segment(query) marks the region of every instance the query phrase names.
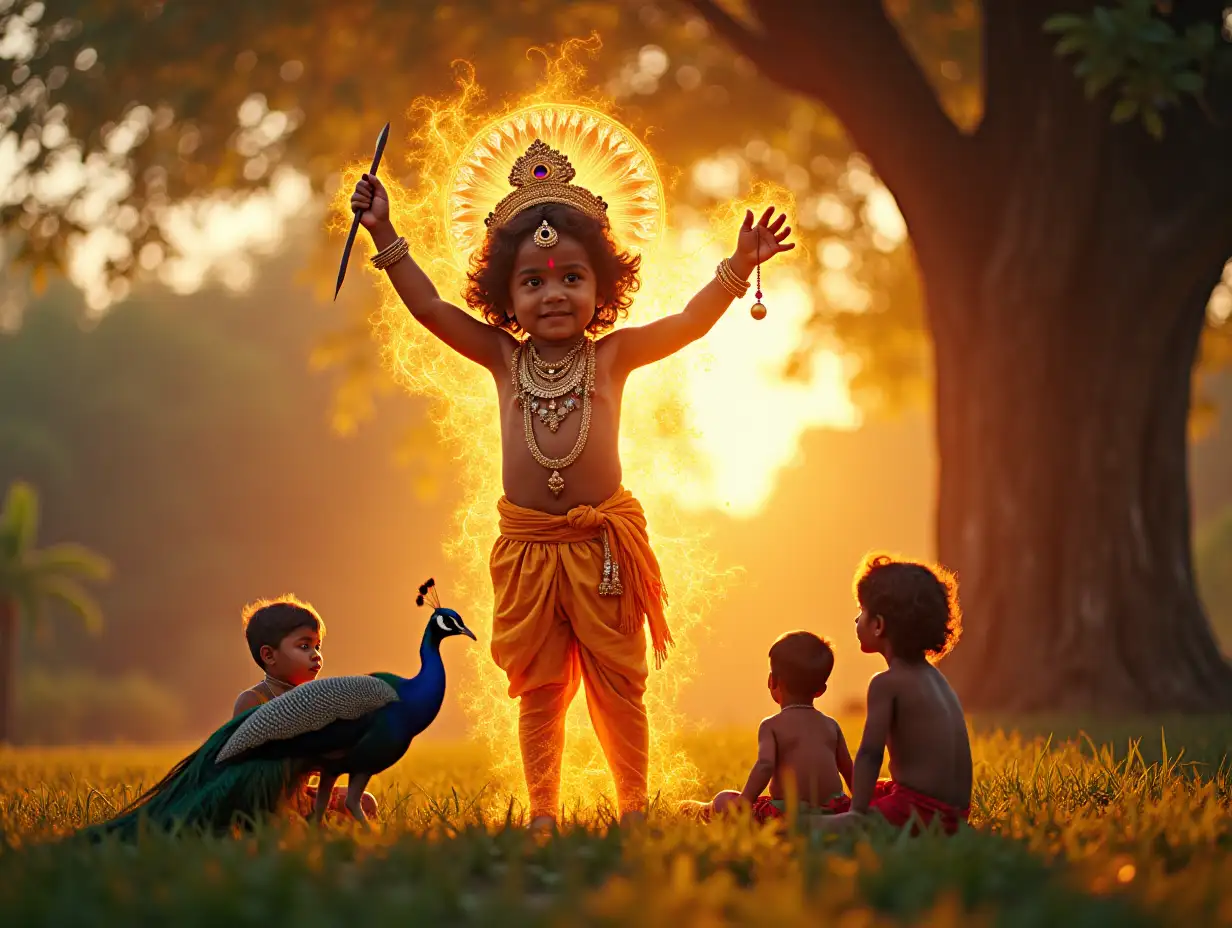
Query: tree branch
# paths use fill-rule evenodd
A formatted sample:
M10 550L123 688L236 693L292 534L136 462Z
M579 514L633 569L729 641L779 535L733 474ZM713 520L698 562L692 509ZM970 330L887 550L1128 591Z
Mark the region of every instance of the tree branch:
M880 2L869 0L759 0L751 3L760 28L745 26L713 0L685 0L718 34L773 82L824 104L841 121L857 147L870 159L883 181L893 193L913 235L919 231L914 220L927 215L936 229L938 215L951 210L955 200L966 199L969 145L940 105L937 95Z

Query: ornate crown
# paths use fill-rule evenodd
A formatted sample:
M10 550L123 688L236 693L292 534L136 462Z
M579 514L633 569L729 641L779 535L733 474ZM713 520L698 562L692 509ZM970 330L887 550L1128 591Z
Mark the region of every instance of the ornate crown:
M571 184L576 172L565 155L551 148L540 139L535 139L525 153L513 164L508 181L515 189L498 203L485 220L489 232L505 224L525 209L545 203L561 203L575 208L604 225L608 224L606 201L584 188Z

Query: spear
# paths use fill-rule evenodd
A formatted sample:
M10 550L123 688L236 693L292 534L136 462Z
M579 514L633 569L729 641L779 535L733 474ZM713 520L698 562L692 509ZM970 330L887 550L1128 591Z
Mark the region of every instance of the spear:
M338 293L344 281L349 259L360 222L361 210L356 209L343 252L337 279L334 300L336 301ZM377 140L375 154L369 174L374 177L379 167L391 124L387 122L381 132Z

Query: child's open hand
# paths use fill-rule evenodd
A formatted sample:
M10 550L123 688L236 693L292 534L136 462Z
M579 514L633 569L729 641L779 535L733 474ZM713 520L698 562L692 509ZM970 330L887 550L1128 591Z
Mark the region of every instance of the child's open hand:
M791 227L785 226L786 214L782 212L774 219L775 207L768 207L755 226L753 221L754 217L751 210L747 211L738 236L736 251L732 258L734 269L743 276L747 276L759 261L764 262L775 255L793 249L796 244L785 241L791 232Z
M378 178L365 173L357 184L350 201L352 211L361 210L360 222L366 229L371 230L377 226L389 221L389 198L384 186Z

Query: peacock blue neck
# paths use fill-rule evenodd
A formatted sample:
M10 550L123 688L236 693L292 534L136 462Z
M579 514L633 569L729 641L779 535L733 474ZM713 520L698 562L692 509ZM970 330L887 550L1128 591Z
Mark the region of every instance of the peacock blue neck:
M398 688L401 705L415 717L416 721L426 725L434 719L443 702L446 684L444 666L440 650L440 638L430 622L425 630L419 651L421 664L419 673L410 679L404 679Z

